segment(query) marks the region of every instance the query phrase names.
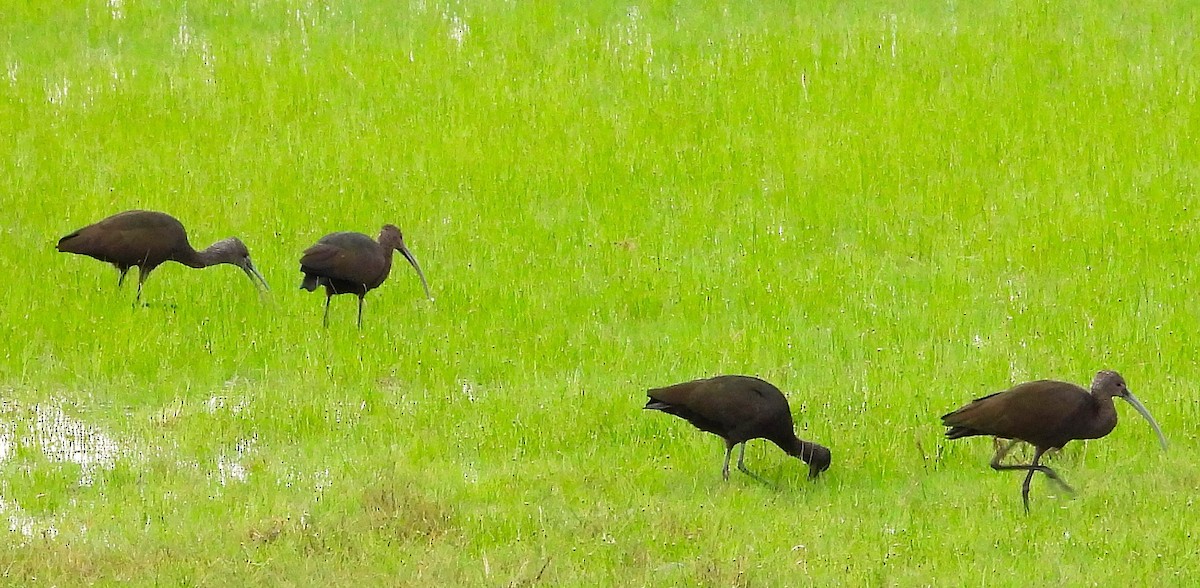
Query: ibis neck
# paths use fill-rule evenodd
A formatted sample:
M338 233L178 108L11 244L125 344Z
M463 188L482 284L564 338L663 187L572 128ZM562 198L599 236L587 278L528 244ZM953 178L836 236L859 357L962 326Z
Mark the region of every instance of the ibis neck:
M185 250L177 256L176 261L193 268L203 268L213 265L218 262L213 260L215 252L207 249L203 251L196 251L188 244Z
M1114 404L1114 398L1110 396L1100 397L1093 395L1093 401L1088 409L1092 413L1085 419L1081 419L1082 422L1087 422L1088 426L1082 438L1089 439L1100 438L1110 433L1115 427L1117 423L1117 414Z
M802 440L793 435L788 438L781 440L773 440L776 444L788 454L792 456L800 459L806 463L810 463L813 457L817 452L817 444Z
M228 262L225 252L219 243L200 251L196 251L189 245L183 254L182 253L176 261L193 268L203 268L219 264Z
M395 249L388 248L390 249L385 250L384 257L384 264L382 274L385 279L390 272L393 265L393 260Z

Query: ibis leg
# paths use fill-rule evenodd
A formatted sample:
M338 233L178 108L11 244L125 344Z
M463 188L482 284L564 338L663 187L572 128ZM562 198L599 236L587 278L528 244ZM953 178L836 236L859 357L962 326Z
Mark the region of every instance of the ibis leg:
M140 301L142 291L142 287L147 277L149 272L142 267L138 265L138 270L139 274L137 294L135 301L135 304Z
M118 289L123 288L123 283L128 272L128 268L123 268L117 267L120 273L118 283Z
M997 471L1008 470L1022 470L1028 472L1022 486L1022 497L1025 510L1029 511L1028 495L1032 478L1034 473L1040 471L1053 480L1066 491L1073 493L1073 489L1064 482L1053 469L1039 463L1042 456L1049 448L1045 447L1037 447L1032 463L1028 465L1004 465L998 462L1011 446L1015 444L1015 440L1002 452L998 450L990 466Z
M728 443L727 442L727 446L724 458L724 462L722 472L723 477L726 482L729 478L729 467L733 445Z
M359 296L358 305L358 314L357 325L359 329L361 329L362 323L362 312L364 300L364 296Z
M1054 470L1047 466L1040 464L1040 459L1050 448L1045 449L1038 449L1035 454L1034 460L1030 466L1026 466L1032 471L1039 471L1043 473L1052 480L1056 482L1063 490L1073 493L1074 491L1070 486L1066 484Z
M744 463L744 459L747 442L744 441L740 444L741 446L738 463L738 469L748 476L761 483L766 483L766 481L762 478L747 468Z
M1067 484L1061 479L1055 471L1047 466L1042 465L1038 465L1038 471L1041 471L1054 481L1065 491L1070 493L1074 493L1073 488Z
M1024 480L1022 487L1022 498L1025 512L1029 513L1029 506L1028 495L1029 493L1031 480L1034 474L1037 470L1033 469L1029 469L1026 477Z
M1003 439L998 437L994 439L994 444L996 451L993 457L990 465L995 468L1000 465L1002 460L1011 450L1014 446L1021 441L1014 439L1005 443Z
M323 327L327 328L328 324L328 312L331 295L327 294L327 296L324 310L323 321Z

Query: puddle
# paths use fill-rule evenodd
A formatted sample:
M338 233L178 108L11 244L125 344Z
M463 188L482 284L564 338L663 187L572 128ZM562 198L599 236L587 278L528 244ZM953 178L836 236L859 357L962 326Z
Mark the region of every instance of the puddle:
M62 410L60 401L51 401L26 407L12 401L0 400L0 464L16 457L18 448L27 448L38 453L48 461L60 463L69 462L80 466L80 485L85 486L94 483L96 471L100 468L111 469L122 451L116 440L101 430L69 416ZM29 514L15 501L0 495L0 517L7 518L9 531L30 538L55 538L59 533L58 528L62 522L60 517L37 517Z
M235 444L233 457L223 452L218 458L216 474L218 483L222 486L226 486L232 482L246 482L248 478L248 473L243 463L247 455L254 447L259 440L256 432L250 438L240 440Z
M169 441L165 446L145 448L134 447L130 441L70 415L73 405L62 399L52 399L32 405L6 399L13 389L0 386L0 465L17 472L40 463L70 463L79 465L78 486L91 486L108 470L115 468L118 460L144 462L147 455L166 456L179 452ZM202 479L207 478L216 490L209 498L218 499L222 488L235 484L250 483L253 473L248 465L261 450L258 432L249 431L231 446L221 447L215 460L173 460L178 468L199 473ZM72 524L69 513L32 513L10 495L0 494L0 535L5 521L10 533L29 539L53 539ZM313 492L318 500L334 483L329 469L301 472L284 465L286 472L272 480L280 488L299 486ZM240 414L252 411L252 401L230 394L210 396L200 407L201 412ZM352 406L338 408L339 418L354 421L360 416L362 405L355 411ZM87 527L79 527L78 532L87 533Z
M14 457L17 448L30 448L39 452L49 461L58 463L69 462L81 466L80 485L89 485L94 481L93 474L99 468L112 469L121 450L116 440L101 430L69 416L61 408L61 402L39 403L28 409L12 401L0 401L0 463Z
M41 538L52 539L58 536L57 526L60 522L53 519L41 520L26 513L17 503L0 498L0 516L6 516L9 524L9 532L18 533L28 538Z
M94 472L99 467L110 469L115 465L120 449L115 439L96 428L66 415L57 404L41 404L34 405L34 418L30 436L22 441L22 445L40 448L43 454L51 461L76 463L82 467L81 485L91 485L94 481Z

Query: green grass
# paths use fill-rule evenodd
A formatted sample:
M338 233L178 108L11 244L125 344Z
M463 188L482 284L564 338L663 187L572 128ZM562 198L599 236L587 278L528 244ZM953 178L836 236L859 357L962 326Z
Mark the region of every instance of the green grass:
M1111 8L1109 3L742 3L280 2L110 2L15 3L0 9L0 270L7 279L0 321L0 522L1 579L13 584L392 585L1190 585L1200 577L1192 503L1198 482L1195 334L1200 175L1200 18L1187 2ZM1160 453L1150 428L1122 404L1120 426L1104 440L1072 444L1052 463L1079 492L1069 500L1039 476L1028 516L1020 508L1020 474L990 471L988 439L944 442L938 416L974 397L1042 376L1085 383L1101 368L1121 370L1173 443ZM721 373L758 374L786 390L803 436L831 447L835 463L820 482L807 483L805 467L759 440L746 460L767 480L720 479L721 442L668 415L642 413L645 388ZM160 267L147 283L141 308L105 264L53 251L58 236L129 207L164 210L182 219L198 248L231 234L243 238L274 291L262 298L236 268ZM363 330L354 330L354 299L334 299L328 331L320 328L322 296L297 291L299 251L335 229L375 233L386 222L398 223L431 281L433 304L405 265L367 299Z

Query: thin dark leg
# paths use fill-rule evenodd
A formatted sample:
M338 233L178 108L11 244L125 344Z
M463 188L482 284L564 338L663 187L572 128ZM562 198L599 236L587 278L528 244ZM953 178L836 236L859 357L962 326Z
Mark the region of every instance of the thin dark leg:
M327 329L328 319L328 312L331 295L327 294L327 296L324 310L323 321L323 327Z
M148 276L149 272L145 270L140 266L138 266L139 277L138 284L137 296L135 300L135 304L140 301L140 299L144 282Z
M727 446L724 458L724 462L723 466L722 473L724 480L728 481L729 477L729 467L732 450L734 445L727 442Z
M1028 494L1029 492L1031 479L1036 471L1041 471L1052 478L1058 480L1057 474L1051 469L1045 466L1041 466L1039 462L1042 456L1048 448L1037 447L1029 471L1023 483L1022 490L1022 495L1025 512L1029 512Z
M118 289L121 289L123 287L123 283L128 272L129 268L123 268L117 267L120 273L118 283Z
M1031 481L1034 474L1037 470L1033 469L1029 469L1027 475L1022 484L1022 498L1025 512L1029 513L1029 504L1028 497Z
M1009 470L1018 470L1029 471L1022 485L1022 497L1026 512L1029 511L1028 495L1031 481L1034 472L1040 471L1056 482L1066 491L1073 493L1073 489L1064 482L1053 469L1039 463L1040 458L1050 448L1037 447L1032 463L1028 465L1004 465L999 463L999 458L1003 457L1003 453L998 451L991 464L992 468L998 471ZM1015 441L1004 450L1010 449Z
M738 469L751 478L760 483L769 484L767 481L747 468L744 463L744 459L747 442L744 441L740 443L741 447L738 462ZM725 469L726 479L728 479L728 464L732 450L732 446L728 444L727 448Z
M1064 490L1070 493L1074 493L1073 487L1071 487L1062 480L1055 471L1047 466L1041 465L1036 466L1040 469L1037 471L1041 471L1054 481Z
M359 296L358 305L358 328L361 329L362 325L362 313L364 298L364 296Z
M1021 441L1015 439L1011 440L1006 444L1003 439L998 437L993 439L996 452L993 457L990 465L995 468L1001 464L1001 460L1010 452L1012 448Z

